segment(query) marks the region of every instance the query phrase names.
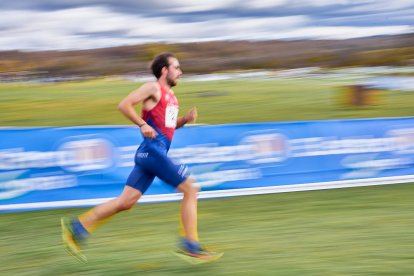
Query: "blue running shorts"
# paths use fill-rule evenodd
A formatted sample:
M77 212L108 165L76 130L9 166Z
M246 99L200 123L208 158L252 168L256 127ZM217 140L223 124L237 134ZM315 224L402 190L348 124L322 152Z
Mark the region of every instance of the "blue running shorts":
M156 176L166 183L176 188L187 179L189 175L188 168L186 165L175 164L167 155L167 150L163 147L154 143L142 143L135 154L135 165L127 180L126 185L139 190L143 195L153 181Z

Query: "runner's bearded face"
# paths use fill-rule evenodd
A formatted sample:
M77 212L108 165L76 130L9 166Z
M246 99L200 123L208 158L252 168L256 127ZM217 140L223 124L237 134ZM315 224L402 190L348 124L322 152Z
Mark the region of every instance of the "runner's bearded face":
M172 87L177 85L178 80L182 74L182 72L178 60L174 58L171 58L170 60L170 64L167 69L168 69L168 73L166 79L167 83Z

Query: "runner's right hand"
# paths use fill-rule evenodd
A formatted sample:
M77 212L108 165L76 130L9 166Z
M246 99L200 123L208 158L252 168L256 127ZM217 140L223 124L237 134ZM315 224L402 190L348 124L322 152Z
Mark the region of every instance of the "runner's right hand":
M158 135L157 133L150 125L146 124L142 126L141 125L140 130L144 137L152 139L156 137Z

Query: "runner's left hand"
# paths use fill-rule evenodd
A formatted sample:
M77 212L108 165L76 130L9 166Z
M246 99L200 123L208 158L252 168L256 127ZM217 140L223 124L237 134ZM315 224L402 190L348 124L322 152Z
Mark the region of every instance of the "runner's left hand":
M188 111L184 117L184 119L186 123L191 122L196 122L197 116L198 116L197 112L197 108L195 107L192 108Z

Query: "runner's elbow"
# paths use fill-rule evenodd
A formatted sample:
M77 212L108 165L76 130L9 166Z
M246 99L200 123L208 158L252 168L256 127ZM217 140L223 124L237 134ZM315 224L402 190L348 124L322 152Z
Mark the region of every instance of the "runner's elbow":
M118 104L117 110L121 112L122 113L126 113L124 112L128 109L127 107L128 103L124 100L122 101Z

